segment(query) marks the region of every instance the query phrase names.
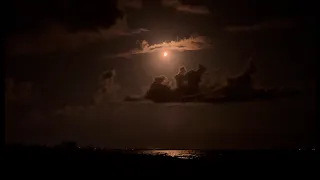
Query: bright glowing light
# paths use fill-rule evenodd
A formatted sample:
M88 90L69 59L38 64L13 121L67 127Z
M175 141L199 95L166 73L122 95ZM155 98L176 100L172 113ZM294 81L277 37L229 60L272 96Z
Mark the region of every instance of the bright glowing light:
M168 55L167 51L166 53L165 51L163 55L166 57Z
M174 157L184 159L193 159L198 158L202 156L203 156L203 154L199 152L192 150L143 150L139 152L140 154L155 155L161 155Z

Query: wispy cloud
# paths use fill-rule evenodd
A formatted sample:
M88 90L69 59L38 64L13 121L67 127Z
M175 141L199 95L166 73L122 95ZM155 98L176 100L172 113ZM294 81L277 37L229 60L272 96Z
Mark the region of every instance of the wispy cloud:
M183 5L179 5L177 8L178 11L182 11L196 14L208 14L211 12L204 6L199 6Z
M176 8L175 9L178 11L189 13L198 14L210 14L210 12L208 8L204 6L194 5L183 4L183 3L178 0L162 0L162 3L164 6Z
M140 29L131 30L131 31L124 34L125 35L132 35L141 33L146 32L150 31L149 30L144 28L138 28Z
M211 47L211 44L209 39L204 36L197 36L195 37L186 38L176 41L162 42L162 43L150 45L146 40L143 40L140 44L140 48L134 49L128 52L122 53L110 57L121 57L130 58L132 55L139 54L151 53L156 51L165 50L187 51L192 51L199 50Z
M267 21L251 25L243 26L230 26L225 28L226 31L231 32L240 32L257 31L267 29L285 29L292 28L297 25L296 24L294 21L286 19L279 19L277 20Z

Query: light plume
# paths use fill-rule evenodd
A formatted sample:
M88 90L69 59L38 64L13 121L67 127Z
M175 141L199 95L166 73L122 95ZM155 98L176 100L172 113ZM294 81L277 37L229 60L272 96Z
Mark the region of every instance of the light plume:
M129 52L121 53L110 57L123 57L128 58L133 55L138 54L152 53L152 52L164 50L173 50L182 52L183 51L193 51L200 50L212 47L212 45L210 41L207 37L203 36L197 36L193 37L185 38L175 41L171 41L167 42L167 41L157 44L153 44L151 45L145 40L144 40L139 43L141 48L137 48L130 51Z

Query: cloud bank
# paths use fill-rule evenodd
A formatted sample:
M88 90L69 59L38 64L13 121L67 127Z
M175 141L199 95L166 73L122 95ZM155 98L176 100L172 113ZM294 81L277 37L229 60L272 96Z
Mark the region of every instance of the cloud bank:
M140 44L140 48L134 49L128 52L126 52L111 56L108 56L113 58L120 57L129 58L133 55L140 54L150 53L163 50L167 50L186 51L193 51L200 50L212 47L212 45L209 39L204 36L195 36L197 37L192 37L181 39L177 41L162 42L162 43L150 45L146 40L143 40Z
M190 5L184 4L178 0L162 0L162 3L164 6L171 7L175 8L178 12L179 11L187 13L200 14L204 15L206 14L210 14L210 12L208 8L204 6L194 5Z

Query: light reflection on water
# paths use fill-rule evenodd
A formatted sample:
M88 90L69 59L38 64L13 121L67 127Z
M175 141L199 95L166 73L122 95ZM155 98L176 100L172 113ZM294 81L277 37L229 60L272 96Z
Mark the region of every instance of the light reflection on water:
M139 154L154 155L161 155L173 157L183 159L194 159L199 158L204 155L204 153L200 151L196 150L142 150L138 152Z

